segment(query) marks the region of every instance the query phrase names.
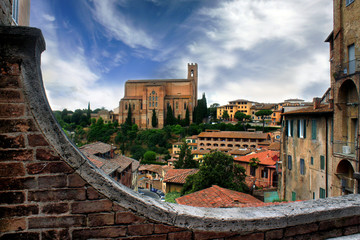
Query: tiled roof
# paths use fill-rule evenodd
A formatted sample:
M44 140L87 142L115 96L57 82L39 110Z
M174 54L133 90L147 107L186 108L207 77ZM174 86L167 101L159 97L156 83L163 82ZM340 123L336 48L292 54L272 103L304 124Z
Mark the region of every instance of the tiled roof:
M95 143L87 144L79 148L82 152L86 152L89 154L96 154L100 153L103 154L111 151L116 149L116 147L112 146L112 145L101 142L93 142Z
M184 184L187 177L188 176L196 173L200 170L198 169L170 169L166 174L164 178L164 182L168 182L175 183Z
M230 150L230 154L235 155L245 155L251 152L251 150L249 149L240 150L242 149L236 149L231 151Z
M256 153L252 153L245 156L242 156L234 158L235 161L242 162L250 162L250 159L254 158L258 158L260 162L259 163L259 164L264 165L271 166L275 165L279 158L279 151L276 151L269 150L265 151Z
M147 164L143 165L140 165L139 171L143 171L145 170L158 173L160 175L162 175L162 165L152 164Z
M329 105L322 104L319 108L315 109L314 108L313 106L299 109L283 113L282 115L291 115L308 114L315 114L332 113L333 111L333 109L329 108Z
M269 150L280 151L280 142L272 142L269 146L268 148Z
M269 134L268 133L256 132L236 131L221 131L217 132L203 132L198 135L198 137L207 137L226 138L238 138L257 139L267 139L267 138Z
M201 190L197 192L180 197L175 200L179 204L192 206L197 207L222 208L235 207L247 207L250 205L260 205L265 203L252 196L244 193L222 188L214 184L212 187Z
M190 153L194 154L203 155L211 153L210 152L210 150L192 150L192 152Z

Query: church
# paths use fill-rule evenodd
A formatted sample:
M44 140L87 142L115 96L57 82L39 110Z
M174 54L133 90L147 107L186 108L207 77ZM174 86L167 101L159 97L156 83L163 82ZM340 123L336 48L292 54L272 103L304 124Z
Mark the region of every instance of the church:
M138 125L139 128L152 128L152 122L153 110L155 110L158 123L157 128L162 128L164 125L167 112L167 107L170 106L173 111L174 117L184 119L186 114L186 109L188 108L190 115L190 123L192 123L192 113L197 103L198 68L197 63L188 64L188 73L186 79L157 79L135 80L128 80L125 84L124 97L120 100L118 121L120 125L125 122L128 116L129 107L131 110L132 122Z

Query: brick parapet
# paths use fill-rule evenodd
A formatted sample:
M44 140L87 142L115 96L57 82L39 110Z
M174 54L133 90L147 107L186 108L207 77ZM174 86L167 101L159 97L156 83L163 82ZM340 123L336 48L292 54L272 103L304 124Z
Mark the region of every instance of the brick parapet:
M56 122L46 100L41 80L40 67L40 53L45 49L41 33L38 29L26 28L0 27L0 62L1 72L0 91L5 92L10 89L18 94L8 94L0 100L0 239L86 239L91 238L124 239L291 239L296 236L323 238L339 236L359 232L360 199L355 195L325 200L304 202L260 208L230 209L218 209L196 208L164 203L142 196L113 181L95 168L68 140Z

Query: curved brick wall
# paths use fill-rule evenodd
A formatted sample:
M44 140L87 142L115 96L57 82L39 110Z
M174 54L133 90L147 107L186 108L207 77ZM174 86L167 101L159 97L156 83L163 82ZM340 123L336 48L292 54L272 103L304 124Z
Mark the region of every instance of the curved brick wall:
M41 77L40 64L40 54L46 47L40 30L32 28L14 27L0 27L0 177L0 239L112 239L246 239L294 239L294 237L305 239L313 238L318 239L351 234L359 232L360 199L357 195L314 201L299 202L258 208L238 208L218 209L196 208L172 204L168 204L144 197L102 175L69 141L61 130L52 114L46 98Z

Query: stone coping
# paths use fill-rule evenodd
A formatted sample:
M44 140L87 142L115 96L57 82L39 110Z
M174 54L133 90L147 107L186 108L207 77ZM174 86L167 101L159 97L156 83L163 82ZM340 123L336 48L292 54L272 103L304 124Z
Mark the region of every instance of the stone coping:
M145 197L134 191L114 181L108 176L99 171L69 140L57 122L48 103L43 85L40 67L40 53L45 50L45 43L41 31L35 28L21 27L6 27L0 26L0 43L11 42L6 45L7 51L1 51L1 54L7 54L7 57L21 58L21 72L24 83L23 87L25 98L29 105L30 111L40 128L44 136L61 157L67 163L86 181L106 197L124 207L130 209L138 214L162 223L198 230L229 232L234 231L248 232L263 231L335 219L360 215L360 197L356 195L350 195L339 197L290 203L256 208L199 208L162 202L157 200Z

